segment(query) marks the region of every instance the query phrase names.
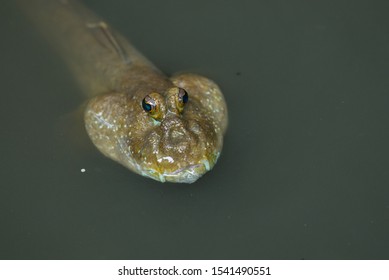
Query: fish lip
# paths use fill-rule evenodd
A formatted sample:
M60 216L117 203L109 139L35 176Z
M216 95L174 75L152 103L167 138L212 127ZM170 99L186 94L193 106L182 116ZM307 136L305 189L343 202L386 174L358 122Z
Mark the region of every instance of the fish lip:
M192 183L196 181L203 175L212 168L208 160L204 159L198 163L194 164L175 170L171 172L165 172L161 173L154 169L150 169L142 174L157 181L164 182L188 183Z
M198 163L183 167L172 172L167 173L163 173L163 175L168 176L176 176L181 173L188 172L193 174L193 171L195 171L198 169L204 168L203 172L199 172L200 176L206 172L211 170L211 167L209 162L207 159L203 159Z
M193 169L199 168L203 166L202 163L197 163L199 164L193 164L176 170L172 172L166 173L165 171L164 175L173 176L178 175L180 173L185 172L189 172L191 170L195 170Z

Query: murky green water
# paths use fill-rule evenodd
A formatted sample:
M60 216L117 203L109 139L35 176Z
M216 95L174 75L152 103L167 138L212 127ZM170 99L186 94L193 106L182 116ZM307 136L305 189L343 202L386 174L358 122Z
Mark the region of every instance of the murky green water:
M74 81L62 62L9 3L4 3L1 10L0 78L2 91L0 106L1 125L0 166L1 185L0 190L0 259L9 259L303 259L387 259L389 243L389 131L389 20L387 13L389 6L386 2L306 1L152 1L89 1L88 4L131 40L139 49L166 73L189 70L209 76L218 82L224 91L229 107L230 124L222 156L214 169L193 185L161 184L134 174L98 153L83 134L63 120L65 115L75 110L84 100Z

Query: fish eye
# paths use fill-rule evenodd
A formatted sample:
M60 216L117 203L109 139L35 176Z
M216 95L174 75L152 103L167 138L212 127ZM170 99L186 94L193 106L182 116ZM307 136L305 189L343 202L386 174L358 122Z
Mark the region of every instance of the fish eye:
M189 98L188 93L183 88L179 88L179 92L178 95L180 102L183 102L181 103L186 104L188 102Z
M142 106L145 111L149 113L150 112L154 111L156 107L156 105L154 101L151 97L147 95L142 101Z
M161 120L163 117L163 105L161 102L161 96L157 93L151 93L148 95L146 95L142 101L142 106L143 110L156 120Z
M178 94L176 96L176 105L179 112L182 112L184 108L184 105L188 102L189 98L188 93L182 88L178 88Z

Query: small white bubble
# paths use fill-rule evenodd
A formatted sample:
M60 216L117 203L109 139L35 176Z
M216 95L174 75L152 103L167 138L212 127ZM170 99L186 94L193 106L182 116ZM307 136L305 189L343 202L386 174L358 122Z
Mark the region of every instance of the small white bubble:
M82 173L86 172L86 169L82 168L81 171Z

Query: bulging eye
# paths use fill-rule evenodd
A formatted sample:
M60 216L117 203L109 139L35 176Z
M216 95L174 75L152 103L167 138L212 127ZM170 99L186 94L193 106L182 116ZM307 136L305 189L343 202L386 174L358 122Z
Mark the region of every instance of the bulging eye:
M148 112L152 113L151 112L155 111L156 107L155 101L148 95L142 100L142 105L143 109L147 112Z
M179 88L178 94L177 97L177 107L181 113L182 109L183 110L185 104L189 101L189 97L187 92L182 88Z
M143 109L147 112L149 112L153 109L154 105L152 104L148 102L150 101L145 100L148 98L146 97L145 97L142 102L142 105Z
M178 96L180 100L183 104L186 104L188 102L189 98L188 94L184 89L180 88L179 87L179 91Z
M149 95L147 95L142 101L142 108L143 108L145 112L149 113L150 116L157 120L159 120L161 117L161 112L160 107L158 104L159 102L154 98Z

